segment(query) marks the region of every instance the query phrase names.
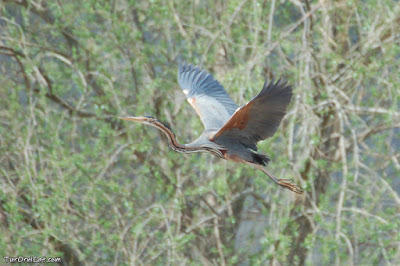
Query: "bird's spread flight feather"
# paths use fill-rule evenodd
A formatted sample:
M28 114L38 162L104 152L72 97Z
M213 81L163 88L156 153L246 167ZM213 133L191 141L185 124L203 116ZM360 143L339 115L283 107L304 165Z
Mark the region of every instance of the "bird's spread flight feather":
M207 72L189 64L181 64L178 73L178 81L188 100L188 101L196 111L200 117L206 129L215 129L217 130L223 126L229 119L238 107L233 101L222 86L212 75Z
M219 131L213 136L216 143L223 138L230 138L239 139L242 143L251 148L254 148L256 143L259 141L267 138L273 136L286 112L286 109L292 98L292 88L285 82L279 81L275 83L266 81L261 92L245 105L238 109Z

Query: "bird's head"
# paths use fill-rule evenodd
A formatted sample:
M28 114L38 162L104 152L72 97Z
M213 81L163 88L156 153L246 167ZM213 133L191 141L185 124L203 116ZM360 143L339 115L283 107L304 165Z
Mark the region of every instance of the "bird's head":
M118 117L121 119L129 121L138 122L147 125L157 128L167 134L172 135L170 134L175 135L171 128L167 125L164 124L155 118L150 116L144 116L140 117Z
M119 117L119 118L124 120L138 122L144 124L151 125L155 125L153 124L159 121L156 118L148 116L142 116L140 117Z

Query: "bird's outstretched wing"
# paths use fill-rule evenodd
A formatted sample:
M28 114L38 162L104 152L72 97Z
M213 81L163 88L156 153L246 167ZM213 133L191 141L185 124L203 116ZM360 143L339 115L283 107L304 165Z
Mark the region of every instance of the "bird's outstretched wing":
M292 98L292 89L286 82L282 82L279 80L275 84L274 81L270 83L266 80L261 92L245 105L238 109L217 133L213 136L213 140L218 144L218 139L225 138L231 138L233 137L249 147L254 148L256 143L259 141L267 138L273 136L286 112L286 109Z
M238 107L233 101L218 81L214 79L212 75L196 66L196 67L189 64L181 64L179 67L178 76L178 80L181 87L186 96L188 101L196 111L200 117L204 125L205 129L219 129L226 123Z

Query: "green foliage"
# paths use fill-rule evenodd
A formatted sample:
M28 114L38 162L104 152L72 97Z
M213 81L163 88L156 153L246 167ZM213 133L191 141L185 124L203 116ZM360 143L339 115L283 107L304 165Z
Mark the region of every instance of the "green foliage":
M395 264L399 259L399 152L400 52L398 24L400 13L397 1L162 1L25 1L0 2L0 256L60 256L68 265L78 261L93 265L235 264L330 265ZM195 112L185 101L176 80L177 64L183 60L199 65L213 73L238 105L243 105L259 92L266 78L285 78L294 87L294 97L276 134L259 145L259 151L272 158L267 170L280 178L292 178L304 188L305 194L297 196L277 186L261 172L205 154L178 154L168 148L163 134L152 128L118 120L121 115L153 115L173 128L180 142L189 142L201 134L203 127Z

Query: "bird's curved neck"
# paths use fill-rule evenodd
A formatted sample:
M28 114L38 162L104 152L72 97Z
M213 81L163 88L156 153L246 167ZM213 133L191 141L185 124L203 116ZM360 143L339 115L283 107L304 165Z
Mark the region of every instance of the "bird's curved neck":
M187 153L206 152L210 152L217 156L222 156L222 153L217 149L210 147L197 146L189 145L182 144L177 141L175 133L167 126L160 122L160 121L156 120L151 124L152 126L157 128L163 132L166 136L168 140L169 146L174 150L181 153Z

